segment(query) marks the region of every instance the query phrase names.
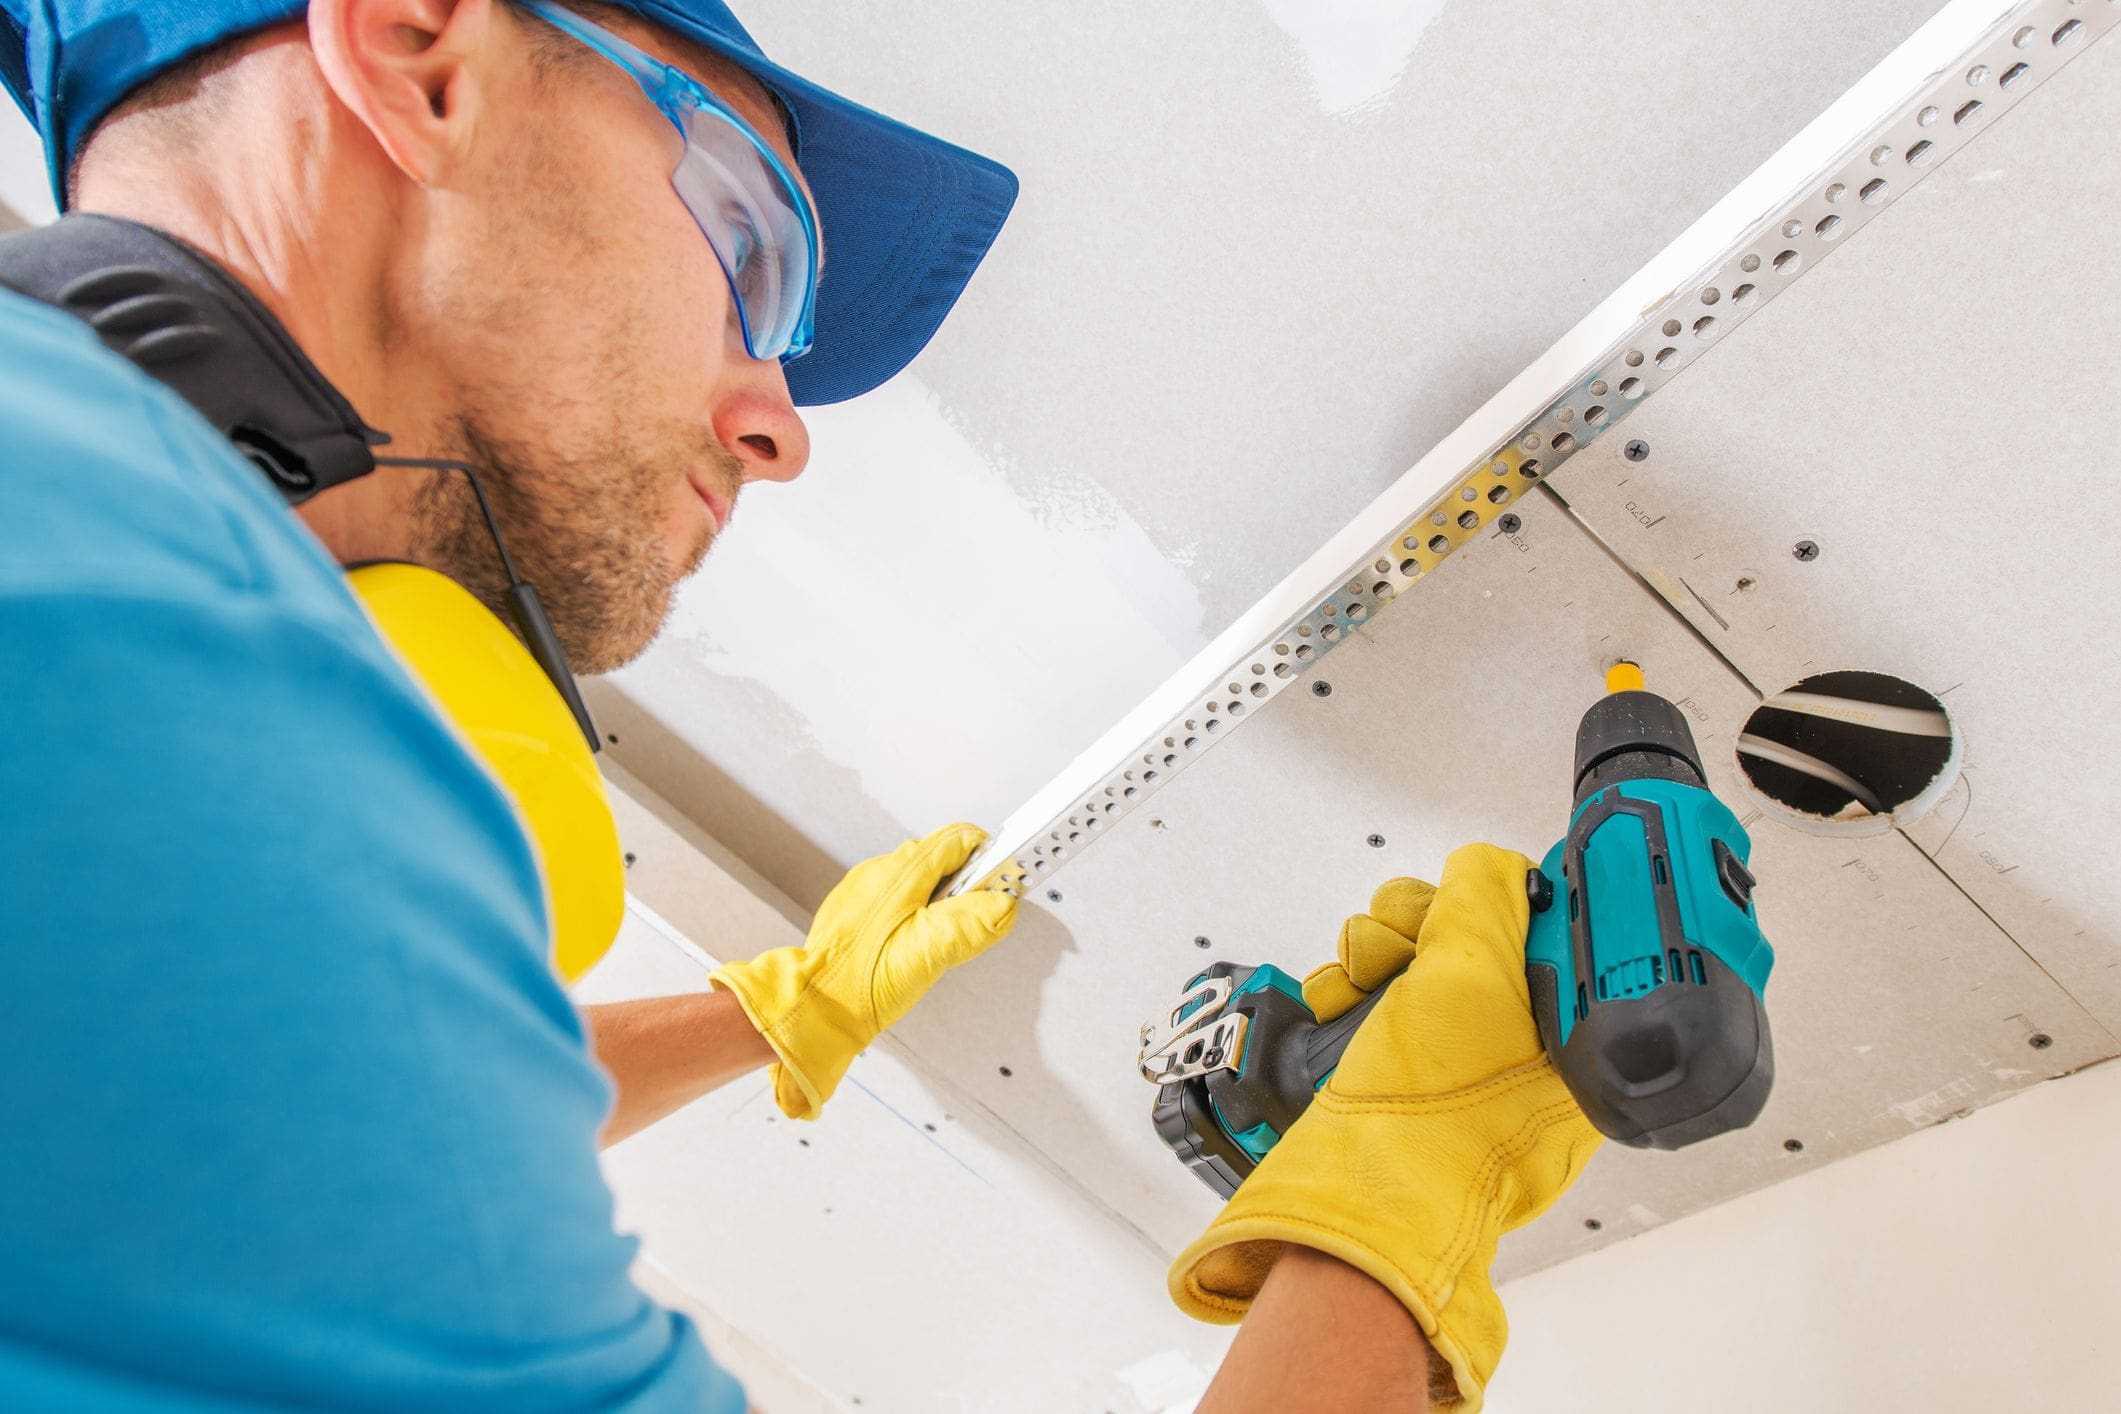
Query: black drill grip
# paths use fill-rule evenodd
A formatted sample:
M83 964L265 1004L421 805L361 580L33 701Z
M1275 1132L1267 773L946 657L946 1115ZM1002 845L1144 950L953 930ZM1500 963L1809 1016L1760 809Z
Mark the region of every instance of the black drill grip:
M1337 1067L1342 1055L1362 1022L1383 997L1385 988L1381 987L1336 1019L1314 1025L1305 1037L1306 1059L1305 1069L1314 1093Z

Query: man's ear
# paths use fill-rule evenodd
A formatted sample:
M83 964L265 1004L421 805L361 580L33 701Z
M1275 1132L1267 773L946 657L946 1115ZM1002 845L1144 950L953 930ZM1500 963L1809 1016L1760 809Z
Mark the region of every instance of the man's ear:
M316 62L340 102L371 132L383 153L411 180L422 185L448 185L455 164L469 146L490 71L479 61L492 34L495 0L312 0L308 9L308 32Z

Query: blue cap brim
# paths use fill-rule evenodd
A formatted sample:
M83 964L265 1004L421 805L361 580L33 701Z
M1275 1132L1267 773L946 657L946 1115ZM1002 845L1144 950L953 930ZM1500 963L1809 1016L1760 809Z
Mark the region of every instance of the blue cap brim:
M799 138L798 166L813 190L827 257L816 300L812 350L784 367L793 402L806 406L842 402L877 387L909 364L938 329L997 236L1018 194L1017 177L999 163L883 116L816 85L658 0L628 0L645 19L722 55L757 77L791 112Z

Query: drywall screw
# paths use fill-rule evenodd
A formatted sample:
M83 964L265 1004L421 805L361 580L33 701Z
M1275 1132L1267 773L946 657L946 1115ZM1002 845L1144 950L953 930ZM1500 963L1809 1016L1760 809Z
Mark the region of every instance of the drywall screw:
M1793 548L1793 554L1796 559L1802 562L1807 562L1817 559L1820 553L1820 549L1816 542L1811 540L1801 540Z
M1784 1141L1783 1146L1786 1151L1792 1153L1802 1152L1804 1146L1801 1140L1792 1138Z
M1584 1226L1587 1230L1595 1232L1601 1230L1603 1225L1599 1219L1593 1218L1588 1218L1584 1220Z
M1373 848L1382 848L1386 842L1385 837L1377 833L1373 833L1367 836L1367 844Z
M633 866L636 862L636 856L633 852L628 852L623 855L624 865L629 868Z
M1332 691L1331 683L1322 680L1312 682L1311 690L1313 695L1322 698L1330 695Z
M1206 949L1211 946L1211 939L1205 935L1197 935L1193 940L1194 944L1197 948Z
M1624 457L1631 462L1640 462L1646 460L1649 455L1649 446L1644 440L1634 439L1626 443L1623 450Z
M2053 1044L2052 1037L2045 1033L2035 1033L2028 1039L2028 1043L2031 1048L2038 1050L2048 1048Z
M1062 895L1058 890L1052 889L1048 889L1046 896L1049 902L1057 903L1062 900Z
M1513 513L1507 513L1500 517L1497 523L1501 532L1506 535L1514 535L1521 529L1521 520L1519 516Z

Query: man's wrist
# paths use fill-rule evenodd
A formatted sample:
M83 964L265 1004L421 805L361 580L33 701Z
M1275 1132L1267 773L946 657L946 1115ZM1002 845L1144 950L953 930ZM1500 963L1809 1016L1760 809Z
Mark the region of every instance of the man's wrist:
M1447 1364L1434 1359L1417 1322L1397 1296L1363 1271L1319 1249L1289 1242L1281 1248L1227 1358L1199 1408L1205 1414L1240 1414L1279 1409L1396 1409L1421 1414L1435 1397L1448 1398L1456 1393Z

